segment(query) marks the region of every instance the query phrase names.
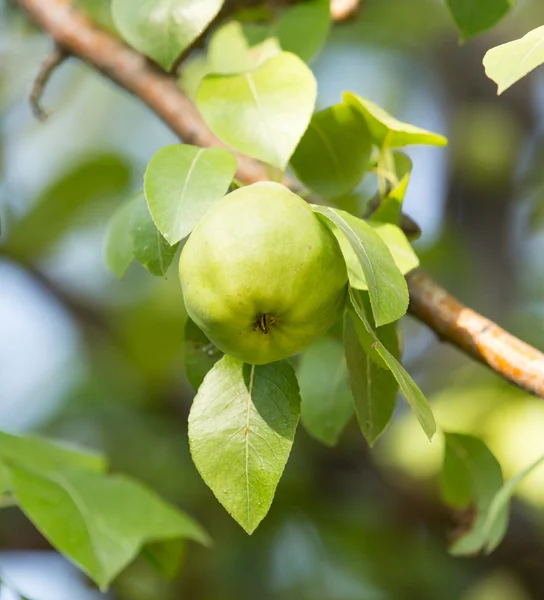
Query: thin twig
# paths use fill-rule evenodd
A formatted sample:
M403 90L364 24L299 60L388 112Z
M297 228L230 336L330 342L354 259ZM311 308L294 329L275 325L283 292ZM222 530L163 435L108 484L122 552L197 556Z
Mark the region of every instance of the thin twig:
M80 13L73 9L69 0L14 0L41 28L48 32L56 42L72 54L80 58L144 102L178 135L187 142L202 146L223 145L206 126L192 102L181 92L175 79L165 74L155 67L143 56L109 34L95 27ZM436 332L440 338L451 343L497 372L501 376L522 388L544 398L544 354L508 333L486 318L463 306L427 276L418 272L408 276L411 299L410 312ZM237 178L247 184L268 179L266 168L260 163L241 154L237 154L238 165ZM284 180L289 186L293 183Z
M35 78L29 99L34 116L40 121L44 121L48 118L49 114L43 107L41 103L44 92L48 82L54 71L69 57L69 53L56 43L55 46L47 56L43 62L38 73Z

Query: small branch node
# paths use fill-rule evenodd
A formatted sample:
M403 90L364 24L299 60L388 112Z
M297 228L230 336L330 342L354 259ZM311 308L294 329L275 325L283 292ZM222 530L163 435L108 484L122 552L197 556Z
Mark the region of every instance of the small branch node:
M56 43L54 47L43 62L35 78L29 99L33 114L39 120L43 122L48 118L49 114L43 107L41 103L45 89L50 78L53 73L71 54Z

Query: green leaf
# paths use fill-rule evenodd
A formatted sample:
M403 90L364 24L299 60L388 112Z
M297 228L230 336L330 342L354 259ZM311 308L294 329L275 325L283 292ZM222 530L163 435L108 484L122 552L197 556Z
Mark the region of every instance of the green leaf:
M375 328L373 331L369 332L358 318L354 320L355 329L360 343L365 353L379 366L383 369L389 369L387 364L376 350L375 338L377 337L389 352L399 361L401 357L399 339L396 323L392 323ZM364 310L365 315L371 314L371 306L368 292L358 291L357 298Z
M498 546L504 536L509 517L510 501L519 483L528 475L544 462L544 456L542 456L503 485L501 489L494 496L488 510L483 529L483 534L485 541L485 552L490 553Z
M193 460L201 475L218 500L247 533L251 534L268 512L292 446L300 412L300 396L295 374L289 363L283 361L262 366L248 365L226 355L208 373L195 398L189 417L189 439Z
M360 428L368 444L372 446L385 429L390 421L394 412L399 386L391 371L378 365L376 361L366 352L359 338L358 332L351 317L346 313L344 323L344 346L355 409ZM389 350L398 354L398 342L395 348ZM395 329L392 324L384 327ZM379 333L376 334L382 339Z
M531 31L521 38L491 49L487 52L483 59L486 75L498 85L498 94L502 93L530 72L544 63L544 25Z
M166 277L166 274L174 258L177 251L177 244L170 246L156 227L152 219L147 206L143 192L137 194L132 203L132 209L130 217L130 233L132 240L133 257L150 272L154 275Z
M317 53L328 37L331 22L330 9L330 0L308 0L296 4L285 11L274 28L274 32L278 39L283 50L297 54L304 62L309 62Z
M25 467L30 467L35 470L43 472L49 472L67 468L71 468L99 472L106 470L106 462L103 456L74 447L34 436L17 436L0 432L0 461L6 465L14 464Z
M368 168L372 146L372 140L365 120L352 108L345 104L339 104L315 113L291 160L291 164L297 176L307 188L325 198L330 198L347 193L359 184Z
M282 49L275 38L269 38L258 44L251 45L240 22L233 21L218 29L211 38L208 50L208 57L209 73L228 75L243 73L257 68L269 59L281 53Z
M351 92L344 92L343 101L358 109L365 119L376 144L380 147L394 148L403 147L407 145L417 144L443 146L447 144L447 139L441 135L402 122L393 117L377 105Z
M375 231L387 246L395 264L402 274L405 275L419 265L419 260L412 247L405 235L396 225L371 220L365 222ZM364 272L357 254L349 240L340 229L335 227L332 230L335 235L343 253L346 262L350 283L353 288L361 290L368 290L368 283Z
M353 415L353 402L349 386L347 369L342 344L333 338L324 338L309 347L302 355L297 373L302 401L301 410L301 420L308 433L316 439L329 446L335 446L344 428Z
M436 431L436 424L432 410L427 400L419 388L397 359L393 355L384 345L380 340L374 331L365 313L364 303L361 299L361 293L350 288L349 292L352 307L355 312L354 321L356 324L357 318L363 324L368 334L372 336L374 340L373 347L377 352L391 371L399 385L402 392L415 414L422 428L430 440Z
M102 28L116 34L116 30L111 13L111 0L73 0L74 6L81 9L94 21Z
M82 471L71 470L48 473L38 473L30 469L14 467L12 471L12 481L14 492L23 511L55 548L67 556L83 570L104 590L111 582L138 554L146 543L180 538L189 539L205 544L209 543L209 537L191 518L165 502L152 492L137 482L121 476L108 476Z
M2 495L6 494L6 492L9 492L11 486L10 483L10 474L9 469L5 465L0 462L0 507L1 505L1 501Z
M409 182L410 182L411 173L409 172L404 175L397 185L383 199L378 207L371 216L371 221L379 221L399 225L401 221L402 207Z
M408 273L419 266L419 260L416 254L406 236L398 226L388 223L384 223L377 220L370 220L368 223L386 244L398 268L404 275Z
M446 0L446 3L459 30L460 30L462 39L466 40L483 32L497 24L509 11L515 3L515 0Z
M200 148L188 145L171 145L161 149L150 160L144 176L144 188L149 210L155 224L168 243L174 244L189 235L195 225L214 204L224 196L235 174L237 166L235 157L223 148Z
M338 240L348 267L348 274L351 286L356 286L359 282L355 276L355 272L350 268L351 254L346 251L346 245L337 234L339 230L347 240L356 257L368 286L374 319L377 326L392 322L402 317L407 311L409 299L406 281L396 265L394 260L388 248L381 238L368 223L343 211L315 205L313 210L323 216L327 226L331 223L337 227L330 227Z
M185 552L185 541L182 539L177 539L147 544L143 549L142 556L148 560L163 577L170 580L174 579L179 575Z
M128 268L134 259L134 255L130 227L130 221L134 205L134 201L128 201L119 206L110 220L107 232L105 248L105 257L106 263L110 269L118 278L122 278L125 274Z
M240 75L209 75L203 80L197 95L197 104L204 119L213 132L228 145L245 154L263 161L279 169L284 170L310 121L316 98L316 81L311 71L297 56L284 52L267 61L256 70Z
M224 0L112 0L112 14L114 22L118 30L125 40L136 49L154 60L167 70L170 70L181 53L198 37L217 14L223 4Z
M206 56L200 54L191 56L184 60L181 66L180 76L178 82L181 88L184 92L192 101L196 103L196 98L199 86L206 75L211 74L211 68Z
M184 363L187 376L192 386L197 390L202 383L206 374L210 371L217 361L222 358L223 353L212 344L205 335L189 317L185 323L184 342Z
M485 542L484 529L488 512L494 497L501 488L503 483L501 469L499 463L483 441L470 435L461 434L445 433L445 449L442 479L442 488L445 500L456 507L473 504L476 510L476 518L470 530L455 541L449 550L455 555L471 555L480 551ZM505 528L505 521L499 523L499 529Z
M126 194L131 176L130 168L124 159L114 154L102 154L84 159L65 172L42 193L31 210L19 221L11 229L7 243L10 253L21 259L30 259L38 256L42 258L67 230L80 220L88 224L89 210L97 206L104 205Z

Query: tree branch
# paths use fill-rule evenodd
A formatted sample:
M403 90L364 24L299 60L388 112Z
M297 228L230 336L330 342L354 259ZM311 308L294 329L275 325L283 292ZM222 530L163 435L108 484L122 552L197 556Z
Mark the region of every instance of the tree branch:
M214 146L223 145L205 125L194 105L180 90L175 79L165 74L143 56L109 34L97 28L71 6L69 0L14 0L39 26L50 34L56 43L101 72L110 79L142 100L178 135L186 142L201 146ZM426 275L417 272L408 276L411 300L410 312L437 333L440 339L449 342L492 369L505 379L524 389L544 398L544 354L503 330L494 323L462 305ZM246 184L269 179L263 164L237 153L238 167L237 177Z
M410 293L410 313L434 330L439 338L456 346L469 355L491 368L504 378L525 390L544 398L544 354L506 331L493 322L460 303L444 289L437 285L430 277L419 271L415 271L407 276Z
M38 120L44 121L48 118L49 114L41 105L42 97L48 82L54 71L69 57L69 53L55 43L54 47L44 60L36 77L33 85L29 99L33 113Z

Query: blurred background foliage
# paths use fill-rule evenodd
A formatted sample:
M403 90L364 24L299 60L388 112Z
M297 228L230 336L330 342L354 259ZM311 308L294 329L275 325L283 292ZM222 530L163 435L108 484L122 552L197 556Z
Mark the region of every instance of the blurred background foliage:
M55 112L44 125L34 120L26 101L32 78L51 44L8 3L0 0L0 429L12 432L34 431L102 450L109 456L114 470L136 476L198 519L217 542L211 551L191 544L186 550L182 572L174 582L165 582L143 562L136 562L118 581L108 596L115 599L268 600L520 600L544 598L544 470L535 471L519 488L509 532L499 549L488 558L460 559L447 555L447 542L463 525L464 515L445 510L438 495L442 440L429 444L404 405L400 405L392 425L370 453L353 421L334 450L321 446L301 429L270 514L250 538L228 516L199 477L189 457L186 420L194 392L183 370L184 309L175 267L166 279L154 278L134 264L121 282L107 271L103 258L107 223L119 203L139 188L146 163L156 150L176 139L161 122L136 100L74 59L54 74L44 101ZM449 136L448 149L414 148L409 153L415 164L405 208L424 230L417 246L423 267L458 297L539 348L544 348L543 224L544 220L544 70L536 71L499 99L480 62L486 50L544 23L544 4L538 0L524 0L496 29L462 45L441 0L364 0L358 20L334 28L327 44L312 64L319 83L319 107L333 105L347 88L377 102L402 119ZM544 452L544 403L509 386L450 347L411 319L404 319L404 361L431 400L439 423L448 429L480 435L498 457L508 479ZM91 600L99 594L57 554L13 507L0 513L0 576L11 589L34 600ZM77 0L109 27L106 2ZM357 193L365 200L373 191L367 181ZM6 586L0 594L2 600L17 598Z

